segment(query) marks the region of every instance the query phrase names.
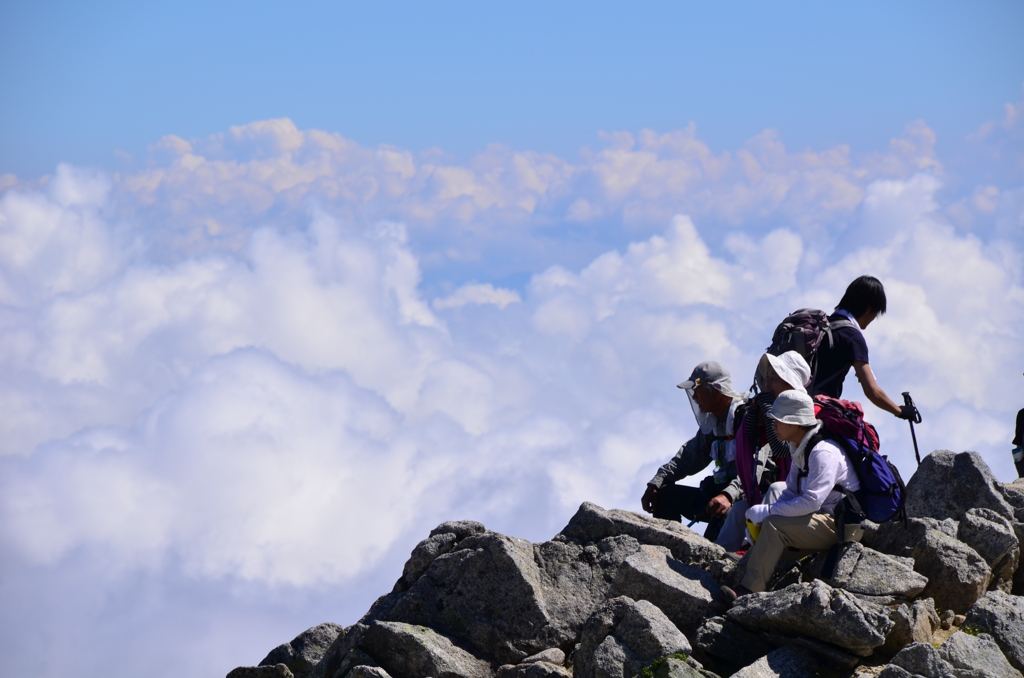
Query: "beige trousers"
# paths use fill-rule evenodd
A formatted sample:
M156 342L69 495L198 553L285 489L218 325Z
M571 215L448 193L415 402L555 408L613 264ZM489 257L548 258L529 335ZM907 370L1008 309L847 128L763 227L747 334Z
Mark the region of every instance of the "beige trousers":
M793 554L798 557L813 552L826 550L837 542L835 522L832 516L817 513L801 516L790 517L780 516L771 516L763 522L756 544L751 549L746 572L741 584L752 592L763 592L777 564L787 547L793 547L807 553Z

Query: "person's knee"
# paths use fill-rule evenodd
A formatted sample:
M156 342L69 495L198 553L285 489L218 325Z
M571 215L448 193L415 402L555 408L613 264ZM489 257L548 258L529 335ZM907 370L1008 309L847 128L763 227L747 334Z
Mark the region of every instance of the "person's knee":
M786 481L780 481L771 484L765 494L763 503L774 503L786 488Z

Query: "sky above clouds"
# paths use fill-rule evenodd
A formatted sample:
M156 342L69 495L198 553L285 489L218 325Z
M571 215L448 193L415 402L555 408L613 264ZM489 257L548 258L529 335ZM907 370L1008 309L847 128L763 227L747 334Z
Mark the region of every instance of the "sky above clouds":
M778 9L648 4L631 11L579 5L360 9L353 5L167 5L35 3L0 9L0 404L0 645L12 671L22 675L223 675L322 620L351 624L394 583L411 548L439 521L465 518L537 542L553 537L583 500L637 511L645 482L696 429L686 398L674 387L702 359L721 360L745 388L777 321L799 306L831 308L856 276L873 273L886 284L890 310L866 331L875 375L892 398L910 390L925 416L916 433L922 449L978 450L1001 480L1010 480L1013 414L1024 404L1024 50L1017 38L1024 14L1016 3L823 10L805 4ZM867 405L887 453L909 477L915 465L907 424ZM861 397L852 376L844 393Z

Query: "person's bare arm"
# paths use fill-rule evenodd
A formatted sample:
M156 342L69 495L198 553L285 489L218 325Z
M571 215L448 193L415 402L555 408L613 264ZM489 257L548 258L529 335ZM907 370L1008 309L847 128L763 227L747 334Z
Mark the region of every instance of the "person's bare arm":
M877 383L869 364L865 362L856 361L852 363L856 374L862 386L865 395L874 405L899 417L903 414L901 407L891 400L885 392Z

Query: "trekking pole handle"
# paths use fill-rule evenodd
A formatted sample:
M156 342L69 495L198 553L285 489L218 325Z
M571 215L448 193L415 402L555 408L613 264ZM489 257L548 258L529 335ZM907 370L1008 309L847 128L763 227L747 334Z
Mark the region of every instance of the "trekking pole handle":
M913 417L910 422L920 424L922 420L920 413L913 401L909 392L903 392L904 404L911 409L913 413Z

